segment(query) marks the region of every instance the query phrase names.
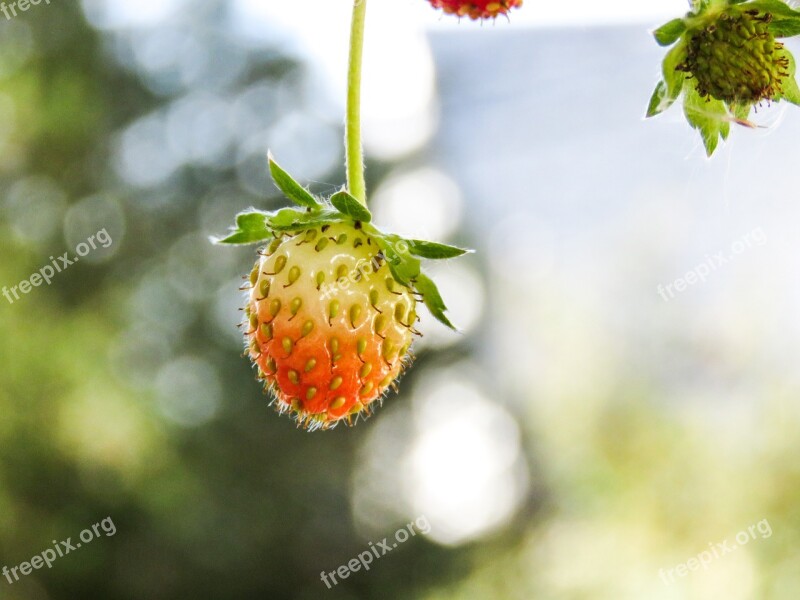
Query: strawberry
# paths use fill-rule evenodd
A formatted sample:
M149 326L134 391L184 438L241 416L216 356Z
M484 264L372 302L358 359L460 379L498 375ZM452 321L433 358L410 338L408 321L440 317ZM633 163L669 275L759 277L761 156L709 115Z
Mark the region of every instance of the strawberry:
M260 375L275 393L279 411L292 410L313 422L323 425L362 411L369 411L371 403L382 395L402 372L408 356L416 314L416 301L410 289L397 283L382 256L377 242L350 223L339 223L283 234L267 247L254 268L246 311L249 326L246 335L250 357L260 368Z
M494 18L501 14L507 14L511 8L522 7L523 0L428 0L434 8L441 9L447 14L452 14L460 17L467 16L474 20Z
M671 46L662 63L663 78L658 83L648 106L647 117L654 117L667 109L682 95L684 113L690 125L701 133L708 156L714 152L720 141L728 138L731 122L753 128L757 127L748 120L751 110L764 102L787 101L800 106L800 89L795 79L795 61L790 52L777 38L788 37L800 32L800 13L779 0L756 0L748 3L737 0L691 0L692 10L683 18L674 19L654 31L656 42L663 46Z
M789 58L780 52L784 47L782 43L776 41L769 28L772 18L771 14L750 9L744 10L733 6L715 16L701 28L693 31L689 37L688 54L686 60L675 68L691 74L695 79L698 93L703 97L710 97L730 103L751 104L771 99L780 93L782 79L788 76Z
M419 240L408 240L382 232L371 224L371 213L344 189L325 201L314 197L270 159L270 169L277 186L301 208L285 208L273 213L250 210L237 216L235 230L218 243L244 244L268 241L248 277L244 327L247 353L258 369L258 376L273 395L277 412L292 414L303 427L325 430L343 420L350 424L354 415L369 416L377 402L411 363L410 349L417 317L416 303L419 296L434 316L447 326L453 327L445 315L446 308L434 283L420 271L420 258L451 258L466 252L460 248Z

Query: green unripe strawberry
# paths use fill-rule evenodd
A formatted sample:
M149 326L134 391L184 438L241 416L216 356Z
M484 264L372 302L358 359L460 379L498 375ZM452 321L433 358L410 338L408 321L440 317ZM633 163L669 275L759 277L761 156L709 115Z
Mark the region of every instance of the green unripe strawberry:
M780 52L784 45L777 41L768 26L772 19L771 14L732 6L716 15L705 26L690 32L688 40L688 54L686 60L676 68L691 74L696 81L696 89L702 97L708 96L732 104L746 105L772 99L781 93L783 79L788 77L789 59Z
M682 95L685 115L689 124L700 132L708 155L713 153L720 141L728 138L732 123L753 128L757 126L748 120L752 110L765 102L769 103L784 100L800 106L800 89L795 79L795 62L790 52L777 38L800 34L800 13L781 0L690 0L692 11L682 18L674 19L653 32L656 40L661 46L671 46L662 63L663 78L655 87L646 115L652 117L664 112Z

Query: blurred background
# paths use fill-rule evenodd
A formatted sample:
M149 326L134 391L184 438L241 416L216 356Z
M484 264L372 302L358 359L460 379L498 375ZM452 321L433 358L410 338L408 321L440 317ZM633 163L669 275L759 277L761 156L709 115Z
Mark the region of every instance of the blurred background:
M10 288L103 229L113 241L14 301L0 300L0 565L11 568L110 516L117 534L105 535L12 584L0 577L0 600L224 598L379 599L795 599L800 593L800 438L800 336L800 305L796 141L800 132L800 110L776 106L758 111L759 130L738 129L710 162L677 107L651 122L642 120L663 56L647 29L686 11L684 0L539 3L531 0L510 19L482 25L442 17L421 0L382 0L369 6L364 129L371 203L378 223L399 233L471 246L477 253L431 268L463 334L452 334L424 314L415 367L372 419L355 427L308 434L270 408L242 351L238 289L255 249L212 247L208 237L226 232L237 210L285 205L266 175L266 149L316 193L329 194L343 183L342 120L349 2L342 0L82 0L37 4L0 24L0 285ZM319 578L419 518L431 527L329 589ZM725 542L731 549L699 569L689 561ZM736 534L762 523L746 544Z

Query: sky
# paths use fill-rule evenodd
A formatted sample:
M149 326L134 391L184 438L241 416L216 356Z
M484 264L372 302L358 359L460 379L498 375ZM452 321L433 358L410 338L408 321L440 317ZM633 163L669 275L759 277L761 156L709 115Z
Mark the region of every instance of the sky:
M380 0L369 3L365 55L364 98L365 142L368 152L387 159L393 158L422 145L435 126L427 109L435 92L435 68L427 40L428 33L480 31L482 27L497 32L533 28L628 24L639 24L648 30L687 12L687 0L528 0L507 19L499 18L493 23L480 23L445 15L433 9L423 0ZM348 34L351 2L347 0L295 0L290 4L273 0L235 0L233 4L238 26L245 36L256 38L280 35L288 48L308 57L319 67L335 98L344 98Z
M425 0L374 0L368 5L364 74L364 100L365 144L367 151L378 158L391 159L401 156L424 144L436 127L434 105L436 80L435 66L428 41L429 33L488 31L496 33L557 27L585 27L629 24L649 30L688 11L688 0L525 0L524 6L512 12L508 19L499 18L494 22L473 22L447 15L432 9ZM335 99L344 100L345 93L349 27L352 0L232 0L230 5L231 25L244 41L279 45L284 50L306 60L319 73L315 80ZM177 19L192 5L191 0L143 0L133 4L125 0L81 0L93 24L103 29L154 27L168 20ZM340 101L335 113L344 112Z

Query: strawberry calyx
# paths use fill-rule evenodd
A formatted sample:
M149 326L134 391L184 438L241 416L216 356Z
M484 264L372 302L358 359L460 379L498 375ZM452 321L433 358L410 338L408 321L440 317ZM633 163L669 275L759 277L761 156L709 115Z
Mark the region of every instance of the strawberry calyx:
M215 243L233 245L254 244L272 241L282 234L299 232L310 228L341 223L351 223L362 230L378 244L393 276L397 282L420 296L433 317L449 328L456 329L446 315L446 306L434 282L421 271L421 259L437 260L454 258L472 251L460 247L418 239L407 239L395 234L383 232L371 223L372 216L369 210L343 188L325 200L311 193L280 167L271 154L268 158L270 172L276 185L298 207L287 207L272 212L252 209L236 215L236 225L226 237L212 239Z

